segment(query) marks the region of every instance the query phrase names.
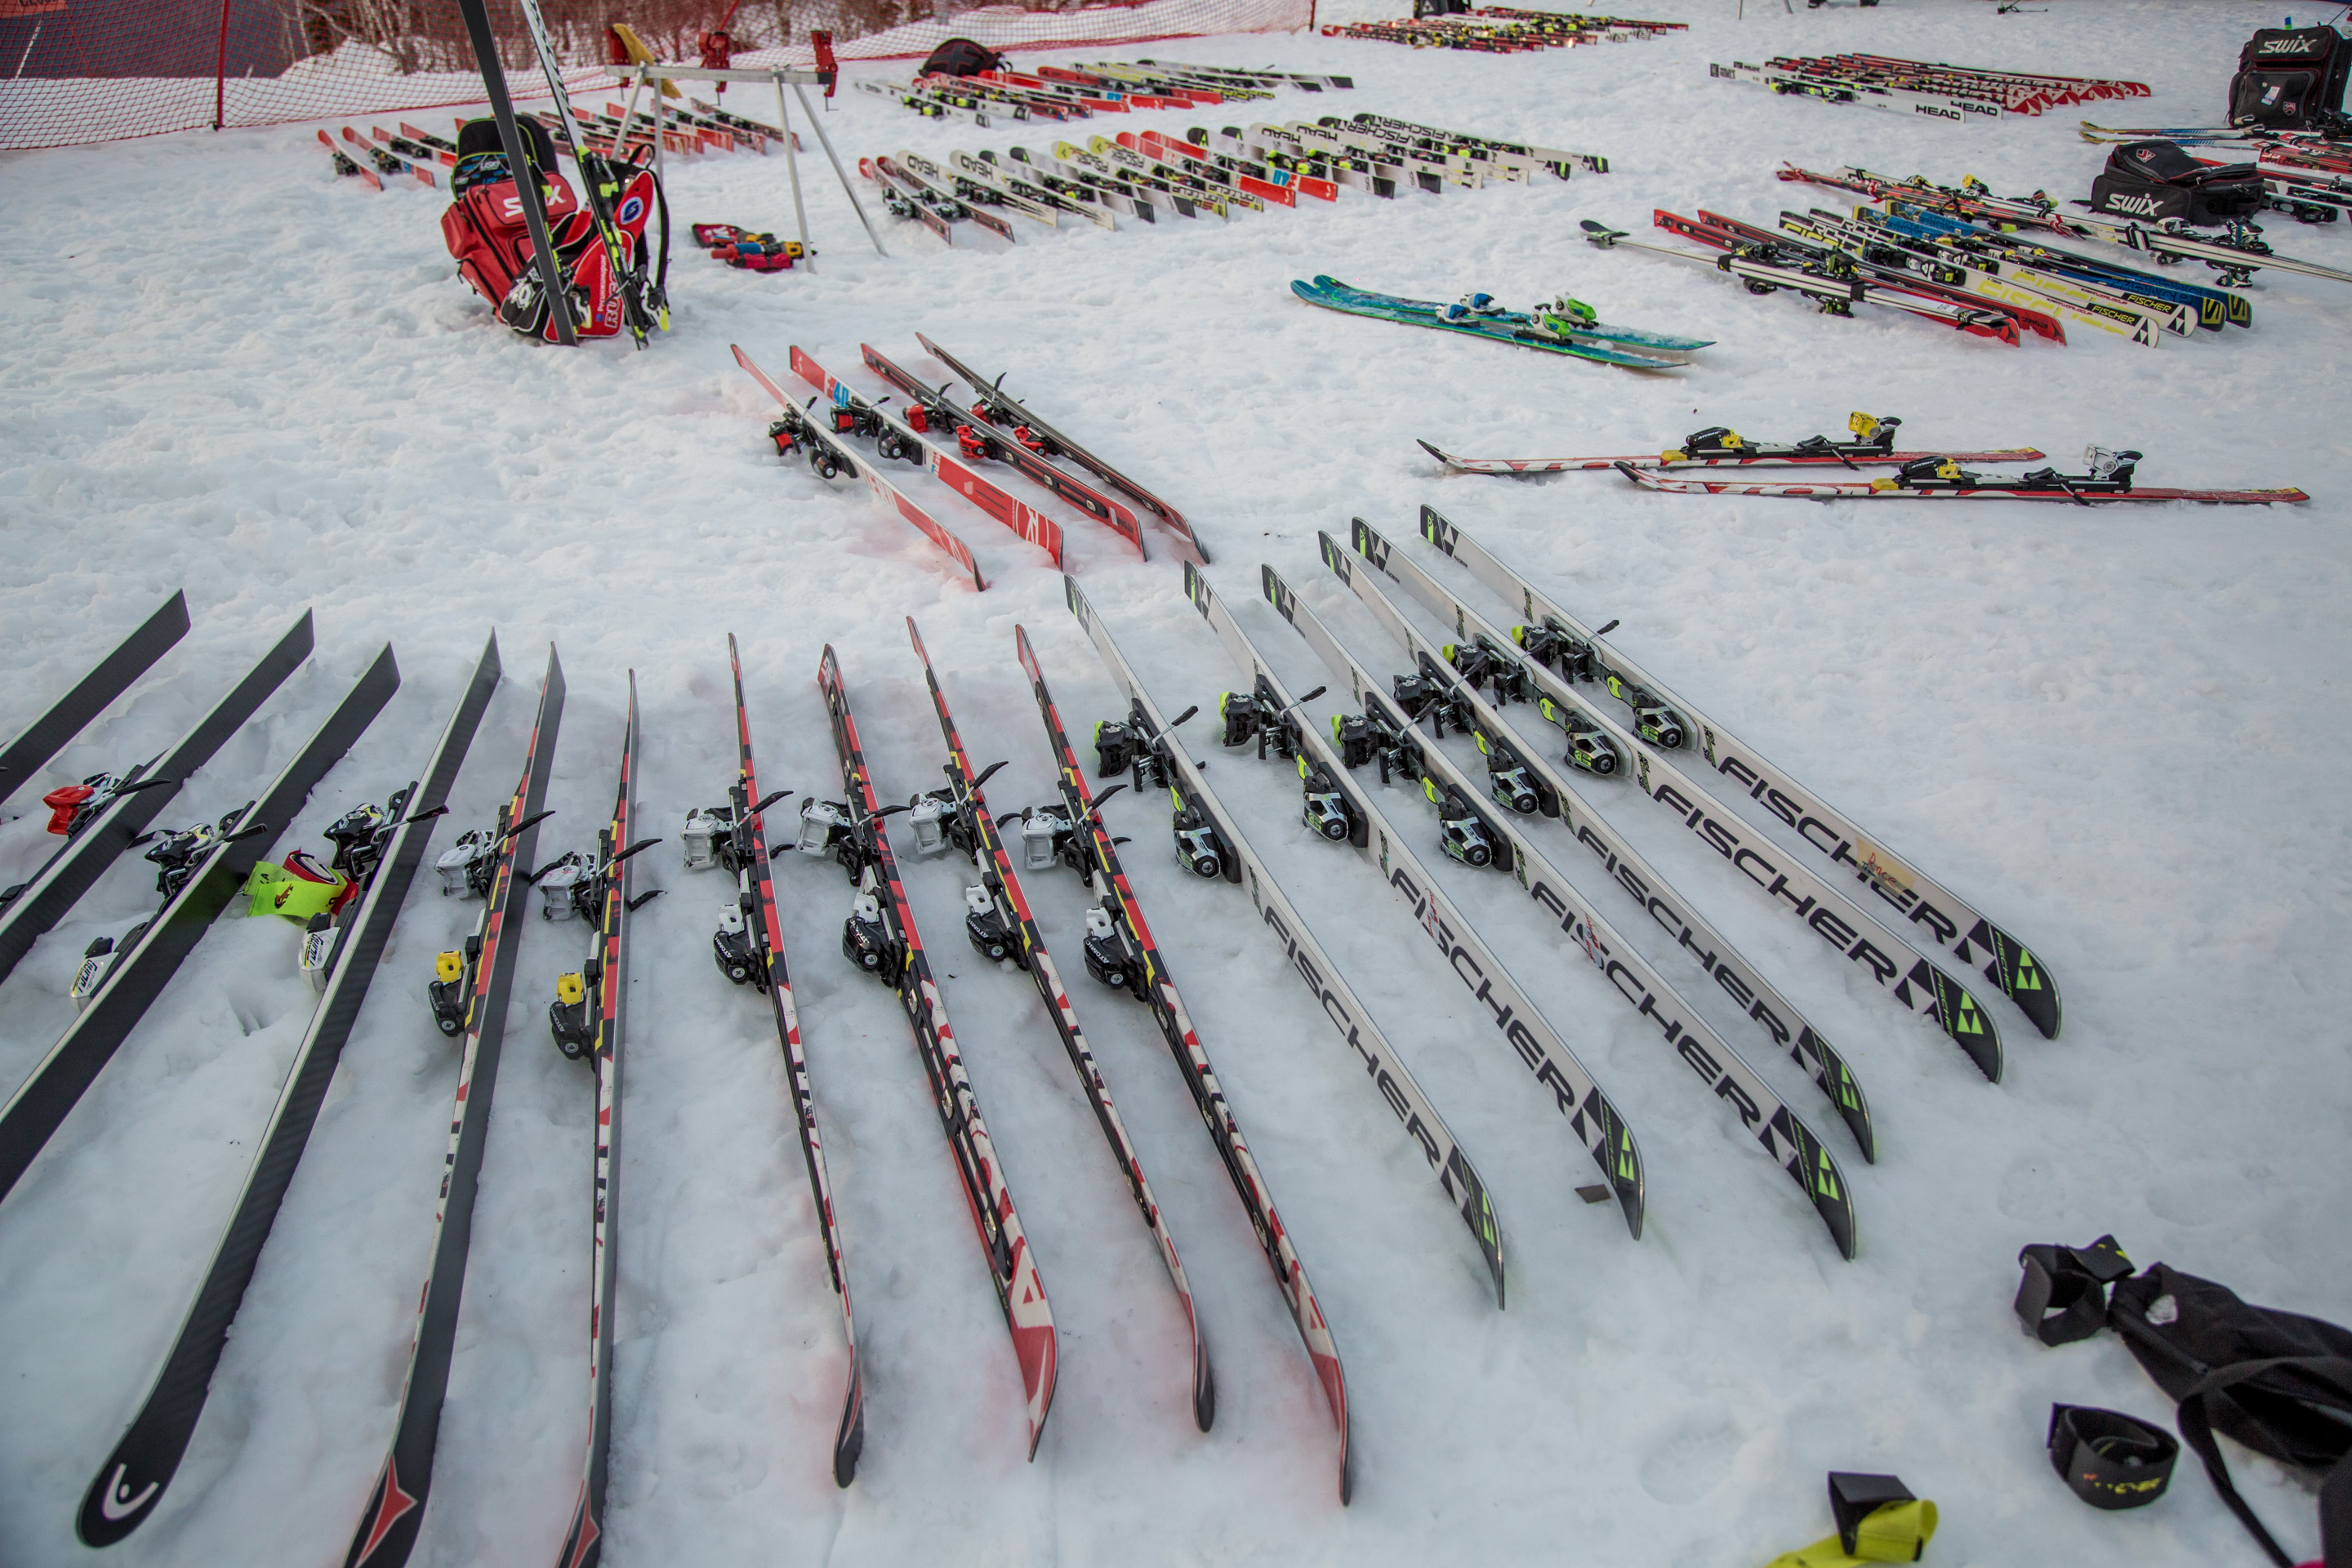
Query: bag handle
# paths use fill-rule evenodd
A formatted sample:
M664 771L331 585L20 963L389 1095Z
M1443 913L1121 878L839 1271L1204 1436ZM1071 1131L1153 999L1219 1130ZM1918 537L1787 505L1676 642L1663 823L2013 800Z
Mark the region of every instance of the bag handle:
M2234 1487L2211 1428L2206 1396L2274 1369L2292 1368L2335 1385L2352 1405L2352 1358L2315 1356L2273 1358L2240 1363L2207 1372L2186 1390L2179 1401L2179 1424L2183 1440L2199 1455L2218 1494L2279 1568L2294 1568L2290 1555L2280 1547ZM2319 1502L2324 1568L2352 1568L2352 1454L2348 1454L2323 1479Z

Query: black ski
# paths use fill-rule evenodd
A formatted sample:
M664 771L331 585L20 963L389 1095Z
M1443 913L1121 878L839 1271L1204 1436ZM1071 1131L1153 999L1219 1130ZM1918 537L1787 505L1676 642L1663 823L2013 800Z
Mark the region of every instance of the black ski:
M0 979L5 979L41 934L49 930L177 793L181 784L236 731L309 654L313 645L312 617L308 610L256 667L163 757L133 767L121 776L94 779L95 793L76 809L67 841L28 882L0 895Z
M610 1433L617 1205L622 1094L621 1047L625 1033L629 915L661 889L631 898L632 857L661 841L658 837L633 841L636 764L639 739L635 683L633 669L614 806L591 863L568 887L573 910L596 924L583 970L561 976L548 1018L556 1045L567 1058L588 1060L595 1072L596 1103L592 1215L590 1426L581 1492L557 1561L559 1568L592 1568L600 1562Z
M981 868L982 882L967 890L966 935L990 963L1009 960L1030 975L1099 1123L1182 1307L1191 1341L1191 1398L1197 1428L1206 1432L1213 1426L1215 1400L1213 1375L1188 1279L1137 1152L1120 1118L1025 898L1014 864L982 795L983 780L1002 763L975 773L914 621L908 617L908 632L926 677L950 759L944 768L950 784L915 802L919 849L930 828L940 848L960 848ZM1043 843L1046 868L1057 858L1050 832ZM927 814L944 806L944 816Z
M89 1486L77 1517L77 1533L89 1547L110 1546L139 1528L158 1506L194 1431L228 1333L304 1149L345 1042L353 1026L438 816L501 671L494 636L488 642L420 781L404 793L402 812L354 914L337 932L327 987L291 1063L232 1215L144 1404Z
M176 593L22 732L0 749L0 805L184 637L191 626L184 591Z
M815 1105L782 941L764 827L764 809L792 791L782 790L763 797L759 792L737 646L730 633L729 646L736 703L740 763L724 819L709 821L709 859L735 872L739 893L713 940L714 957L722 973L736 984L751 985L768 995L793 1096L794 1117L826 1257L828 1279L842 1311L849 1367L846 1391L835 1444L833 1468L837 1486L846 1487L854 1479L864 1439L862 1376L841 1236L815 1116ZM697 859L697 816L719 817L716 811L688 817L688 868L705 863Z
M399 673L387 644L345 698L257 801L233 814L206 840L158 913L127 951L118 954L86 1007L0 1111L0 1199L5 1197L223 910L226 907L323 775L362 733L399 686Z
M441 953L428 994L436 1023L445 1035L464 1037L436 1222L431 1266L422 1289L409 1367L391 1447L347 1553L344 1568L398 1568L413 1549L429 1491L440 1415L453 1354L478 1173L483 1154L528 884L518 867L532 853L564 700L565 682L552 646L520 780L489 835L472 834L459 845L475 852L486 902L477 928L460 951Z
M534 167L516 124L496 36L489 21L485 0L458 0L499 132L501 145L530 238L544 302L551 312L558 342L566 346L575 346L577 338L570 307L570 295L548 226L539 181L529 174Z

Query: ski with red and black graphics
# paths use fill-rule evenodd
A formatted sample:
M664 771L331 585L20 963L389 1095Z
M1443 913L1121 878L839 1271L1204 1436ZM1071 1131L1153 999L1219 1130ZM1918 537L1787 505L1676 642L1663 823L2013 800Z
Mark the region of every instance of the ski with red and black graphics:
M1085 956L1089 975L1114 990L1125 989L1148 1005L1192 1093L1204 1121L1280 1281L1288 1276L1273 1237L1281 1230L1181 1000L1119 861L1114 838L1101 818L1099 805L1123 784L1091 796L1025 633L1016 625L1016 646L1055 755L1062 804L1056 838L1062 859L1086 879L1097 903L1088 912ZM1265 931L1308 989L1383 1103L1394 1113L1481 1251L1502 1308L1507 1286L1499 1223L1483 1180L1385 1035L1270 879L1251 883ZM1024 826L1053 809L1036 806L1024 813ZM1097 734L1123 726L1105 724Z
M1689 468L1871 467L1897 466L1939 454L1922 452L1892 451L1859 457L1813 454L1696 456L1677 453L1651 454L1567 458L1475 458L1454 456L1423 439L1417 444L1445 466L1461 472L1495 475L1526 475L1576 471L1609 471L1626 462L1659 471ZM1948 454L1958 461L2016 464L2042 458L2045 454L2035 448L2015 448Z
M961 849L982 868L982 882L967 889L967 938L992 964L1007 959L1030 975L1092 1108L1181 1304L1191 1341L1191 1396L1195 1424L1203 1432L1213 1426L1215 1404L1214 1378L1189 1281L1149 1182L1027 902L1015 867L982 793L984 782L1003 763L975 773L915 622L908 616L908 631L925 674L949 756L949 787L918 798L918 813L945 811L932 820L942 826L937 847Z
M2310 500L2300 489L2194 489L2131 487L2117 489L2093 476L2061 476L2049 469L2018 479L1961 473L1954 479L1916 484L1906 479L1763 481L1752 479L1673 479L1648 468L1621 462L1614 467L1641 488L1664 493L1801 498L1819 501L1864 499L1958 500L2019 500L2081 505L2175 501L2232 505L2298 504Z
M782 452L804 449L814 470L826 479L846 469L863 480L875 497L891 507L960 565L978 591L989 587L965 543L909 499L847 446L836 440L736 345L730 346L739 364L783 407L784 413L769 426L769 435Z
M428 187L436 186L439 182L431 171L397 154L390 144L392 138L385 138L381 142L373 135L358 132L354 127L347 125L342 128L342 136L357 152L359 156L373 163L378 173L389 176L407 176Z
M1750 246L1770 247L1777 254L1792 254L1831 267L1840 275L1858 278L1867 298L1890 307L1942 321L1973 335L1994 337L2015 346L2026 314L2039 315L2037 336L2043 325L2063 334L2047 316L2005 301L1988 299L1920 279L1858 263L1845 254L1701 210L1696 220L1659 209L1653 212L1655 226L1730 253Z
M830 848L857 889L843 936L845 955L895 990L905 1011L1006 1322L1024 1387L1029 1458L1034 1459L1055 1392L1057 1342L1045 1291L958 1047L888 843L882 818L908 807L881 808L875 794L835 650L825 647L818 672L842 770L845 803L805 803L802 847L810 847L812 820L827 825L819 854Z
M488 836L475 835L480 861L487 861L483 914L460 950L440 953L427 996L443 1035L462 1037L457 1080L437 1205L431 1264L419 1297L417 1322L392 1445L347 1552L343 1568L400 1568L415 1547L431 1483L439 1422L449 1376L470 1240L471 1222L530 883L523 867L533 852L550 773L566 692L562 668L551 645L537 713L520 781Z
M935 430L951 432L966 457L1002 462L1129 540L1148 560L1141 528L1132 509L1048 463L1027 447L976 420L945 395L944 385L933 389L870 346L860 344L864 361L869 371L900 390L908 403L907 425L918 432Z
M382 180L375 170L338 147L332 136L323 128L316 132L319 141L330 153L335 173L341 177L356 176L362 178L373 188L380 192L383 188Z
M793 370L810 384L820 389L834 407L835 431L865 435L876 440L877 454L886 459L902 458L922 467L930 476L1026 541L1045 551L1058 569L1063 562L1063 536L1059 524L1000 489L952 456L925 441L901 419L842 384L795 344L789 351Z
M887 177L872 158L860 158L858 167L861 174L880 187L887 208L893 216L920 223L951 247L954 242L950 219L929 202L901 188L899 184Z
M1016 638L1057 749L1066 806L1087 831L1092 880L1102 908L1135 946L1125 957L1138 965L1120 978L1141 991L1159 1022L1260 1243L1325 1394L1339 1437L1338 1495L1344 1507L1352 1495L1352 1443L1345 1376L1335 1342L1294 1245L1163 965L1117 861L1111 837L1093 804L1086 804L1077 768L1023 632ZM1180 805L1180 828L1188 815L1179 785L1200 785L1197 773L1073 579L1065 577L1066 597L1130 704L1129 738L1183 775L1161 774ZM1472 1191L1488 1228L1490 1262L1501 1294L1499 1236L1473 1173ZM1271 895L1291 931L1303 934L1305 929L1268 879L1256 878L1253 892ZM1294 952L1302 975L1320 954L1305 936L1306 952ZM1283 922L1269 910L1267 925L1281 933ZM1132 757L1139 770L1150 764L1140 751ZM1224 842L1246 852L1237 835Z
M662 841L656 837L632 841L639 732L635 681L632 669L614 807L593 855L569 888L573 910L596 923L582 971L562 975L547 1016L556 1047L569 1058L588 1061L596 1076L590 1287L590 1425L582 1486L556 1568L593 1568L601 1560L609 1450L622 1094L622 1046L625 1031L630 914L663 889L631 895L633 857Z
M963 380L978 399L972 412L992 423L1007 426L1014 438L1043 458L1063 457L1081 466L1140 504L1182 538L1201 564L1207 564L1211 557L1191 524L1174 509L1044 422L1001 389L1002 374L992 382L985 380L921 333L916 334L923 348Z
M837 1487L852 1482L864 1441L862 1376L841 1235L815 1115L815 1105L783 943L764 827L764 809L791 790L762 796L758 784L737 646L730 633L729 647L735 698L740 761L716 859L737 875L738 896L714 940L714 956L726 978L764 992L771 1004L793 1100L793 1110L826 1258L828 1279L842 1312L848 1361L847 1386L834 1447L833 1469Z

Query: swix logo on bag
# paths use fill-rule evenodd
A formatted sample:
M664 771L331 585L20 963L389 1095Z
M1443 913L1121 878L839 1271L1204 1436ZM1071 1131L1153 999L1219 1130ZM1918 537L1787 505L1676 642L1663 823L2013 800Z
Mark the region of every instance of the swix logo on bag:
M2275 38L2261 43L2256 51L2259 56L2301 56L2328 52L2310 41L2294 38Z
M2111 196L2107 205L2110 211L2135 214L2153 217L2158 215L2158 205L2153 197L2143 195L2117 195Z

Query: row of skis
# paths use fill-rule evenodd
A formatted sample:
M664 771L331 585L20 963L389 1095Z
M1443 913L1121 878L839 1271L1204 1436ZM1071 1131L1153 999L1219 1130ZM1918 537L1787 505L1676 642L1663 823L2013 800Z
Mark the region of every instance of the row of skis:
M1875 1159L1870 1103L1850 1060L1591 805L1587 791L1634 794L1719 852L1725 874L1822 944L1839 973L1860 973L1894 1010L1936 1031L1997 1082L2004 1070L2000 1031L1964 974L1996 987L2046 1037L2062 1023L2055 978L2015 938L1602 640L1463 531L1425 508L1423 537L1497 603L1526 618L1507 629L1359 519L1347 546L1322 537L1323 563L1393 641L1383 681L1268 566L1260 584L1272 609L1307 642L1332 683L1294 696L1196 567L1186 566L1186 591L1246 683L1214 708L1223 748L1274 757L1297 772L1301 820L1318 840L1353 847L1495 1031L1493 1060L1528 1079L1595 1164L1587 1202L1614 1201L1630 1234L1643 1234L1647 1175L1634 1130L1413 847L1493 878L1503 902L1556 932L1654 1031L1669 1074L1729 1117L1801 1194L1843 1257L1859 1243L1853 1193L1830 1145L1685 998L1675 983L1559 871L1564 851L1631 901L1614 912L1657 922L1684 985L1713 984L1774 1052L1787 1052L1866 1162ZM845 1390L833 1449L836 1481L851 1482L865 1438L861 1380L844 1251L785 957L771 857L792 848L838 863L850 881L844 957L897 992L968 1199L1024 1382L1033 1457L1055 1390L1057 1341L1038 1260L1026 1239L893 857L887 819L905 816L917 853L963 853L966 939L990 961L1010 962L1034 985L1184 1310L1190 1408L1206 1431L1216 1411L1208 1342L1188 1279L1020 880L1024 872L1075 871L1091 896L1078 940L1092 980L1148 1009L1185 1080L1294 1319L1338 1429L1338 1492L1351 1489L1346 1382L1330 1327L1121 863L1103 804L1122 786L1088 784L1024 630L1014 631L1058 773L1058 799L1002 815L982 791L995 766L975 768L911 620L940 731L946 785L886 806L868 768L839 660L826 648L818 669L842 779L842 799L804 799L791 844L771 847L765 813L789 791L762 791L732 641L739 768L725 804L687 814L682 837L688 869L717 868L735 880L711 941L716 967L766 997L793 1097L830 1288L843 1312ZM124 942L62 1038L0 1112L1 1198L131 1029L214 918L240 894L329 885L302 942L320 998L218 1247L143 1404L98 1470L77 1527L89 1544L120 1541L152 1514L191 1439L221 1351L337 1061L500 670L494 637L415 783L328 828L331 866L299 853L263 868L261 860L321 776L389 700L400 679L387 647L268 790L165 865L165 902ZM482 900L462 947L436 959L430 1015L459 1045L453 1119L409 1372L385 1463L356 1525L346 1568L404 1562L417 1536L432 1468L518 944L534 888L549 917L589 928L584 962L561 979L547 1017L555 1045L595 1076L590 1435L561 1563L599 1557L609 1431L613 1285L630 915L655 894L637 891L635 687L619 745L613 812L592 848L532 866L566 689L551 648L520 776L493 823L464 834L435 861L443 892ZM1505 1230L1471 1158L1245 837L1179 732L1198 709L1166 717L1072 579L1066 596L1127 705L1094 729L1097 776L1166 791L1176 859L1192 876L1246 887L1249 916L1330 1022L1344 1078L1370 1079L1457 1213L1504 1300ZM0 913L0 957L11 967L307 654L308 616L163 757L54 794L67 843ZM188 628L177 596L0 754L0 791L34 774ZM1423 798L1426 825L1400 832L1372 776ZM1328 736L1301 706L1343 682L1353 706L1330 719ZM1403 614L1391 587L1456 631L1438 645Z
M1739 62L1709 65L1711 78L1764 86L1775 92L1955 121L2040 114L2056 107L2150 95L2147 84L2127 80L2013 72L1860 53L1816 57L1774 57L1761 66Z
M1346 90L1354 85L1349 77L1202 66L1163 60L1099 61L1019 69L1001 59L992 68L960 75L928 71L905 83L868 78L856 80L856 89L895 101L929 118L966 120L984 127L996 119L1066 121L1140 110L1180 109L1271 99L1277 90Z
M360 178L380 191L385 179L404 180L437 189L443 176L436 171L454 167L457 160L457 142L404 121L394 131L379 126L341 128L341 144L323 128L316 134L331 155L338 175ZM771 142L781 142L784 132L694 98L686 107L665 105L659 133L662 147L674 156L748 149L764 155ZM593 155L642 165L652 161L656 127L642 115L635 116L623 105L607 102L602 111L575 99L571 104L572 115ZM559 153L576 155L560 123L548 129Z
M1328 24L1319 28L1322 36L1397 43L1415 47L1438 47L1493 53L1514 53L1656 37L1688 27L1685 23L1647 21L1597 15L1553 13L1503 5L1466 5L1459 0L1416 0L1412 17Z
M1488 183L1525 183L1538 173L1565 180L1577 171L1606 173L1604 157L1492 139L1361 112L1352 118L1190 129L1181 139L1152 130L1055 142L1047 148L950 153L944 164L909 151L860 159L860 173L881 187L892 216L924 226L950 246L966 222L1013 243L1017 236L1008 213L1055 228L1066 215L1112 229L1121 218L1141 223L1296 206L1300 196L1334 203L1342 185L1392 199L1400 189L1478 188Z
M1003 489L971 467L985 460L1008 466L1030 482L1119 535L1142 556L1149 556L1142 518L1149 516L1175 536L1180 548L1204 563L1209 554L1188 521L1175 509L1042 419L1003 389L1003 374L990 381L919 332L918 342L964 383L976 400L968 409L945 395L949 382L933 386L869 345L860 345L865 369L903 398L898 411L852 389L796 345L789 349L793 372L818 391L804 402L796 401L738 345L731 349L739 364L783 407L767 432L781 455L802 454L822 479L852 474L955 563L980 591L989 584L964 541L890 480L879 464L901 461L923 469L958 497L1044 552L1057 569L1064 564L1064 533L1056 519ZM873 461L856 442L871 444Z
M1856 412L1850 416L1845 437L1819 435L1790 442L1751 441L1726 426L1706 426L1664 452L1559 458L1480 458L1457 456L1423 439L1422 448L1451 471L1521 477L1584 470L1614 470L1643 489L1670 494L1795 497L1821 501L1869 499L2023 500L2084 505L2117 502L2192 501L2211 504L2300 503L2310 498L2299 489L2191 489L2136 487L2135 477L2140 452L2091 447L2085 452L2085 473L2068 475L2048 467L2015 475L1985 473L1964 464L2031 464L2046 456L2035 447L1962 451L1901 450L1895 446L1902 419ZM1849 477L1827 479L1675 478L1674 470L1841 469ZM1894 468L1893 474L1867 475L1870 468Z

